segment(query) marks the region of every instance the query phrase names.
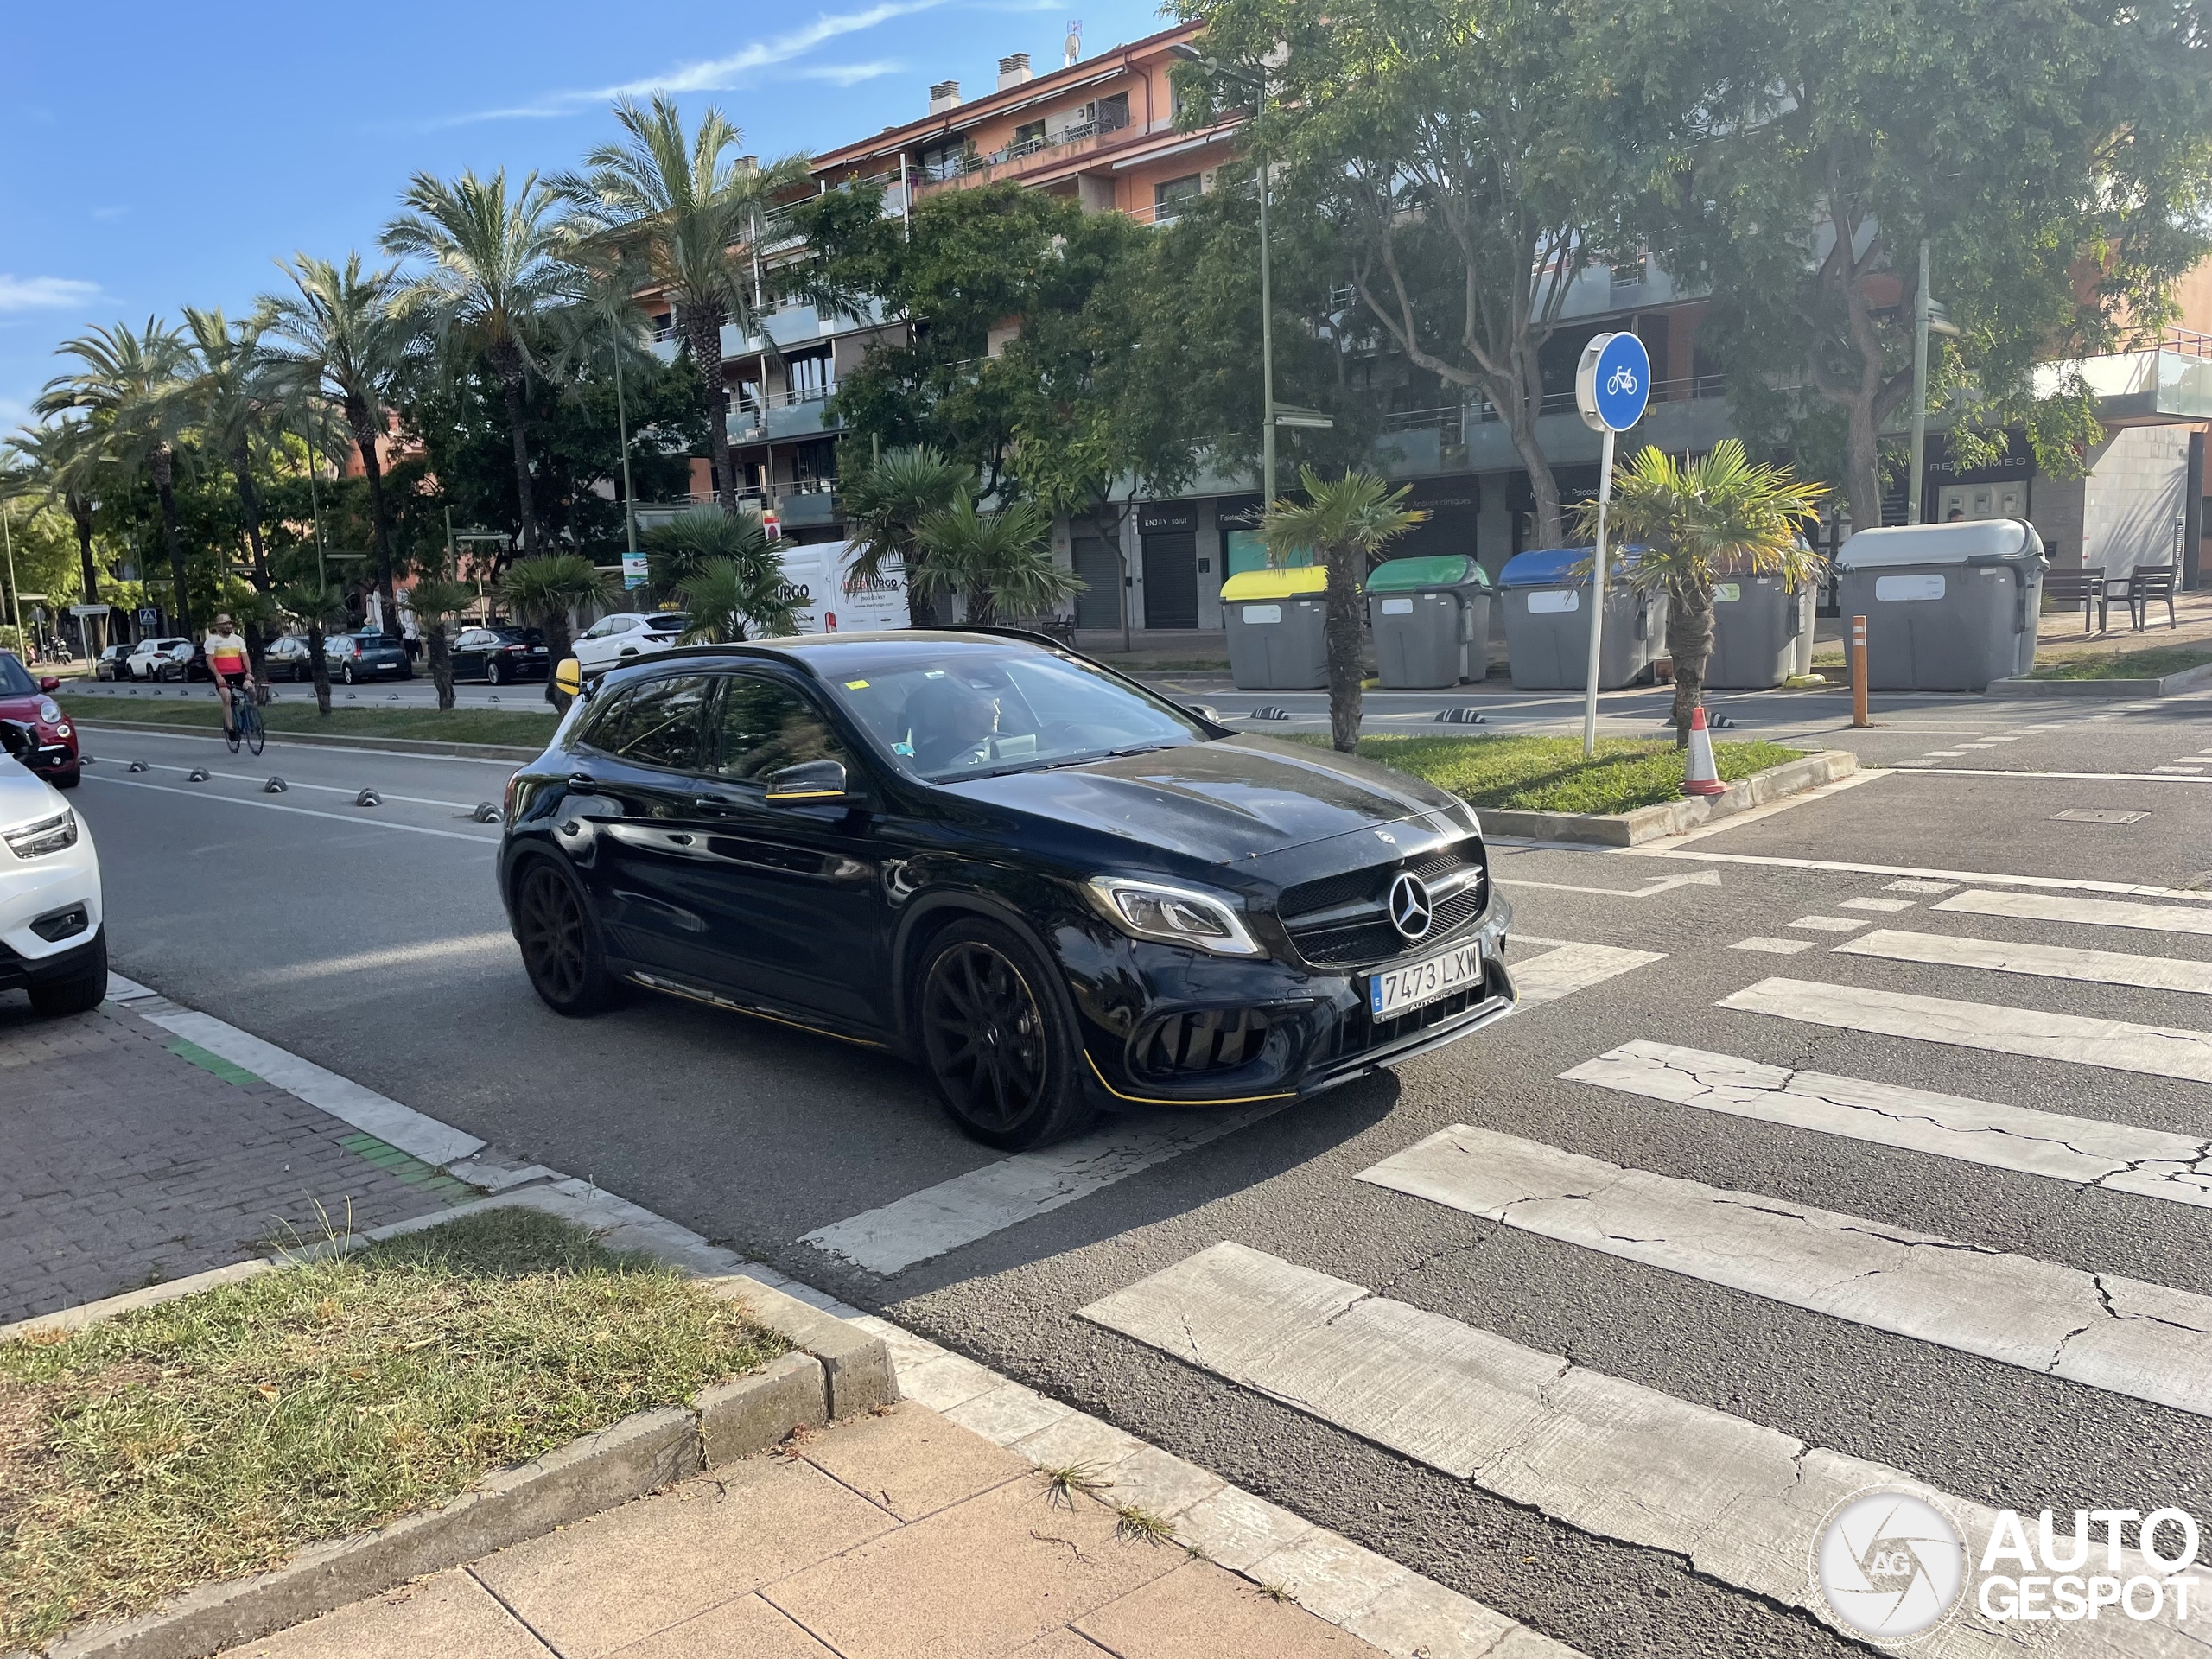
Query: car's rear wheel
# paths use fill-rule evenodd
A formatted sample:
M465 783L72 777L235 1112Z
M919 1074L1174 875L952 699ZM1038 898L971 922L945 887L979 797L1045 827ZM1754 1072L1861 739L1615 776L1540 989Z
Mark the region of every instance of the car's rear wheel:
M107 955L104 928L93 937L92 955L77 971L67 976L33 983L27 992L35 1012L43 1017L63 1017L87 1013L100 1005L105 995L108 976Z
M515 890L516 929L525 967L535 989L547 1005L565 1016L579 1017L599 1012L616 1001L617 986L607 965L600 932L586 895L574 876L550 858L533 856L518 873Z
M1082 1055L1072 1007L1057 973L1027 941L1004 925L982 918L956 923L930 942L918 980L917 1014L921 1047L947 1111L969 1135L995 1147L1015 1150L1042 1145L1082 1128L1094 1115L1077 1074Z

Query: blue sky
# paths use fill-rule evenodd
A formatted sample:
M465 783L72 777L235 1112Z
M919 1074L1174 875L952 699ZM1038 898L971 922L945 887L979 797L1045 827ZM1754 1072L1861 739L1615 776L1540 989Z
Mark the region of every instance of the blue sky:
M929 84L956 78L970 96L995 86L997 58L1026 49L1039 68L1058 65L1068 22L1081 17L1086 56L1161 28L1154 0L828 0L817 4L663 5L629 10L563 0L492 5L401 0L369 9L322 5L71 3L11 7L0 65L0 434L29 418L28 403L59 367L53 347L91 325L219 304L237 314L279 279L271 260L297 249L336 257L352 245L369 251L414 172L557 170L614 131L607 107L615 92L669 88L691 110L719 102L763 156L829 149L925 112Z

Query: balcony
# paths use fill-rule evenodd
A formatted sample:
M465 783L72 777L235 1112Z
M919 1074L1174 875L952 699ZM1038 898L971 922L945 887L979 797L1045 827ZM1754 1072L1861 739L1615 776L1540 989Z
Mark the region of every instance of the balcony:
M831 480L804 480L778 486L777 512L785 530L827 527L841 522L841 512Z
M1150 128L1125 118L1072 123L1055 134L1013 144L985 155L967 156L914 171L912 175L917 200L951 188L975 187L1009 180L1020 180L1084 156L1116 149L1173 127L1172 118L1154 122Z
M1479 399L1464 404L1392 413L1386 416L1376 448L1390 474L1402 477L1466 471L1503 471L1521 466L1508 426L1494 405ZM1650 442L1668 450L1707 448L1729 433L1722 377L1709 375L1660 382L1654 385L1651 407L1644 420L1622 440L1631 448ZM1600 439L1580 419L1572 391L1547 394L1537 423L1537 435L1554 461L1583 461L1597 459Z
M828 407L835 388L768 393L737 404L728 416L729 439L734 443L750 443L817 436L841 430L842 425Z
M2117 427L2198 422L2212 418L2212 337L2177 328L2170 331L2161 347L2044 365L2036 369L2034 385L2038 397L2056 395L2077 376L2096 397L2096 418L2106 425Z

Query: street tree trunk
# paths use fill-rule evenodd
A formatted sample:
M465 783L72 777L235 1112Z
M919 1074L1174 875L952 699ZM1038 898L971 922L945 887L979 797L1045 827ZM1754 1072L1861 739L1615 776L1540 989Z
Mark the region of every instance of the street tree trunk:
M230 457L239 496L241 516L251 553L251 581L256 591L265 598L271 590L262 522L261 505L252 476L250 452L242 445L233 450ZM257 683L264 686L270 684L265 658L267 636L259 617L248 617L245 631L251 666Z
M1669 582L1666 642L1673 664L1674 692L1672 712L1678 750L1687 748L1693 715L1701 702L1706 671L1713 645L1713 594L1709 585L1684 582Z
M543 699L559 713L565 714L571 700L560 691L554 681L555 673L563 659L574 655L574 650L569 613L566 607L540 614L539 626L546 639L548 667Z
M535 513L526 431L524 366L518 352L510 341L494 351L494 365L501 385L511 434L524 557L535 557L539 550L539 534Z
M686 342L702 378L716 498L726 512L736 512L737 493L728 424L728 397L720 336L723 318L720 305L694 303L683 308L683 326Z
M431 619L428 625L426 652L429 669L435 690L438 709L451 711L455 706L453 672L445 618Z
M935 628L939 626L937 600L933 591L925 591L915 582L920 563L927 557L925 552L916 543L902 550L901 558L910 613L910 626L918 629Z
M174 455L166 443L155 448L151 459L151 469L162 512L165 546L171 567L175 613L171 627L177 632L188 634L192 628L187 573L179 524L179 516L174 488Z
M361 454L371 501L373 552L384 634L387 639L398 639L402 634L396 591L393 557L381 463L377 448L378 432L365 404L349 399L346 409L349 427Z
M98 573L92 552L93 520L92 503L72 495L67 503L78 537L85 604L99 603ZM107 642L107 631L104 617L86 617L88 626L86 645L88 657L93 657ZM95 647L92 639L96 634L99 644Z
M1363 711L1362 628L1359 607L1366 563L1363 550L1355 544L1341 544L1325 550L1328 574L1325 613L1325 628L1332 747L1338 753L1356 753Z
M321 622L311 620L308 626L307 643L310 659L310 671L320 716L327 717L332 710L332 690L325 653L326 638Z

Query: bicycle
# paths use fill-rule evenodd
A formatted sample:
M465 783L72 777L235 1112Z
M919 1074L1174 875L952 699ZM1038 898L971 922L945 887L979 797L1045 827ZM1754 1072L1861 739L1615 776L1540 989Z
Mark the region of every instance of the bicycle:
M234 755L238 753L243 741L253 756L258 757L264 752L265 734L257 698L241 688L232 696L232 720L226 727L225 735L229 752Z

